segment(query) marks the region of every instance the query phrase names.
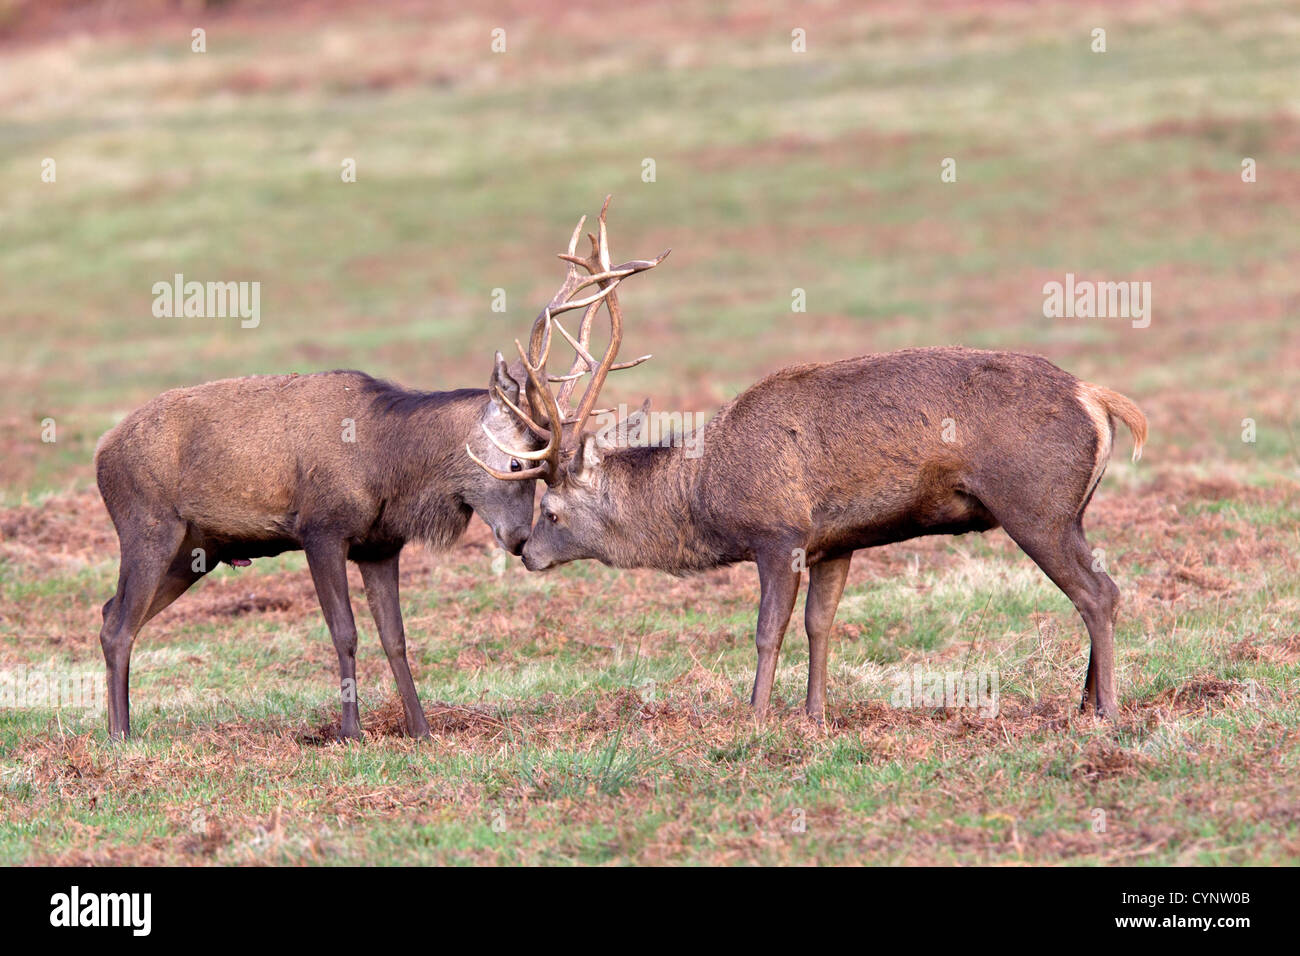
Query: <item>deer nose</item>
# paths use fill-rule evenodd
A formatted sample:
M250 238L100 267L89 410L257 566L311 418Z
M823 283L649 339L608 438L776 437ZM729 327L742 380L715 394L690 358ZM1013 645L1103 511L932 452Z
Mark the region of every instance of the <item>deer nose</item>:
M502 545L513 555L521 555L523 551L531 530L528 525L508 530L502 538Z
M526 547L523 552L523 563L526 569L530 571L541 571L550 568L554 562L548 559L540 559L528 549Z

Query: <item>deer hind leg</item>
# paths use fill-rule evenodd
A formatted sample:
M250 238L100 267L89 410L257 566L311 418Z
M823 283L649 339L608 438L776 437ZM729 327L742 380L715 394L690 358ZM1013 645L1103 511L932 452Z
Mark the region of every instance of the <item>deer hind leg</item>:
M841 598L852 556L852 552L841 557L817 563L810 568L805 618L805 626L809 643L809 673L805 713L818 724L824 722L829 637L837 607Z
M185 537L185 525L175 518L149 522L140 522L127 527L120 537L121 553L118 585L115 595L104 606L100 640L106 662L110 738L126 738L130 736L129 701L129 672L132 647L139 630L152 615L155 602L162 591L178 549Z
M346 544L340 540L327 539L307 543L304 549L319 601L338 656L342 705L341 737L360 740L361 736L357 698L356 663L357 632L350 603L346 564Z
M214 553L211 548L206 549L201 561L193 552L203 543L197 539L187 536L176 552L166 573L156 589L153 599L141 625L148 622L182 595L195 583L208 573L207 555ZM196 566L203 570L195 570Z
M1110 718L1117 716L1118 710L1114 681L1114 630L1118 608L1119 589L1103 570L1094 570L1094 559L1078 518L1062 527L1040 526L1014 518L1002 522L1008 533L1075 605L1086 626L1090 637L1090 659L1081 708L1091 705L1099 717Z
M1090 705L1099 716L1116 716L1119 712L1114 685L1114 632L1118 614L1120 590L1105 572L1092 570L1093 559L1090 551L1084 560L1087 571L1096 575L1100 585L1100 593L1094 596L1094 604L1086 614L1082 611L1091 639L1088 673L1079 709L1084 712ZM1104 633L1105 637L1100 642L1094 637L1095 633Z
M407 734L417 737L428 737L430 732L409 667L400 605L398 579L399 555L395 554L391 558L381 561L360 563L367 599L402 700L405 713Z

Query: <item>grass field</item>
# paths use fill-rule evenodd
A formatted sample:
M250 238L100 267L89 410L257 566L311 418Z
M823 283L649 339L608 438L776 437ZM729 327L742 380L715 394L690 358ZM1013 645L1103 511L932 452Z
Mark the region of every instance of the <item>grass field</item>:
M1071 604L1003 534L923 539L857 555L832 639L829 723L817 730L801 717L807 654L799 602L778 671L776 714L760 727L747 714L758 587L750 564L683 580L580 563L543 576L500 561L481 523L449 554L410 548L402 575L410 657L435 736L423 743L399 736L400 706L355 574L364 745L335 743L337 662L300 554L217 570L142 631L132 664L133 742L110 745L102 713L0 708L0 863L1294 863L1300 856L1300 95L1294 78L1300 7L1280 2L882 5L700 2L663 11L584 13L563 4L398 4L388 20L353 6L164 17L113 29L12 36L0 51L0 671L102 672L98 611L115 587L117 541L94 487L91 458L99 434L162 389L234 375L354 367L424 389L486 385L492 350L509 348L561 277L555 259L575 219L611 192L615 258L675 250L660 268L626 286L627 351L656 359L610 381L605 400L709 411L780 365L932 343L1027 350L1135 398L1153 435L1138 466L1123 434L1085 525L1124 595L1117 637L1121 718L1105 725L1075 709L1087 662L1086 632ZM1044 318L1042 286L1065 275L1152 282L1152 321ZM154 318L151 287L173 277L262 282L262 320ZM1001 713L890 705L896 681L914 669L998 673ZM205 27L207 52L190 52L192 28ZM1093 28L1106 28L1107 52L1091 52Z

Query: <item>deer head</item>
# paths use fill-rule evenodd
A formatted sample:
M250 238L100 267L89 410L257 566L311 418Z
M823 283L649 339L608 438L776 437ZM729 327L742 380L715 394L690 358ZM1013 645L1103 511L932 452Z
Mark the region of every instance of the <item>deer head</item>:
M520 404L521 385L511 373L501 353L497 351L488 385L489 400L483 409L468 445L472 457L488 466L488 472L466 465L460 485L460 496L491 529L499 545L512 554L519 555L531 530L535 494L533 481L500 481L493 475L502 474L516 475L528 470L527 461L506 452L502 448L516 445L532 453L539 443L513 409Z

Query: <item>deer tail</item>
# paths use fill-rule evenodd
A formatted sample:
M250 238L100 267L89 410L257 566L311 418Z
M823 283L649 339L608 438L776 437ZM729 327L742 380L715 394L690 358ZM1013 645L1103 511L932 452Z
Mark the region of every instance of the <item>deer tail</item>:
M1080 400L1091 413L1094 408L1100 408L1106 419L1109 427L1113 424L1113 419L1117 419L1127 426L1133 436L1134 446L1132 457L1133 462L1139 460L1148 436L1147 420L1135 403L1125 396L1113 390L1090 383L1081 383Z

